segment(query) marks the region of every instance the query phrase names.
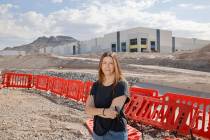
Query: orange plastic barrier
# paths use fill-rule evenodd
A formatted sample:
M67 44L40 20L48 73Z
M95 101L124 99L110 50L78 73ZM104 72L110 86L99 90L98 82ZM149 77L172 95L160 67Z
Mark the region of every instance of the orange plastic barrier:
M61 78L55 77L50 77L49 79L48 90L50 90L52 92L61 96L64 96L63 89L65 85L66 87L67 81L67 80Z
M36 75L35 77L34 75L34 79L35 83L34 81L35 87L37 89L43 90L47 91L48 89L49 80L49 76L41 75Z
M140 132L136 129L132 127L129 125L127 125L128 135L128 140L141 140L142 136L141 132ZM88 119L86 122L87 127L90 133L93 134L93 120L92 119Z
M137 94L154 97L158 97L158 90L150 89L143 88L139 87L132 87L129 89L131 97L133 94Z
M210 114L209 107L207 108L210 104L210 99L205 99L196 97L180 95L168 93L163 96L158 98L154 97L143 96L138 94L133 94L131 100L128 104L125 109L125 115L130 119L146 124L155 126L163 129L172 131L186 135L190 135L190 130L194 134L207 138L210 138ZM202 104L203 108L200 107Z
M4 73L2 77L3 79L2 83L3 87L9 87L24 88L31 88L33 86L32 79L33 76L30 74L26 74L10 73Z
M93 83L92 81L86 81L84 84L84 91L81 97L82 102L85 103L90 93Z
M81 98L83 94L84 90L84 83L82 81L78 80L68 80L68 85L67 83L68 87L67 90L65 90L64 96L68 98L75 99L73 100L81 101L82 98Z
M186 120L183 120L183 126L180 130L181 133L184 134L189 134L189 129L191 129L192 133L206 138L210 138L210 99L184 95L172 93L167 93L162 96L163 100L165 100L166 103L169 104L172 102L174 102L180 105L184 106L185 110L181 111L184 112L181 114L186 116Z

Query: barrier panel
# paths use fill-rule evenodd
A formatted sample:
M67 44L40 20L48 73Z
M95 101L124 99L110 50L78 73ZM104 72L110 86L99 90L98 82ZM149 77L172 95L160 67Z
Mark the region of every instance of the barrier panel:
M133 94L137 94L154 97L158 97L158 90L150 89L143 88L139 87L130 87L129 89L131 97L132 95Z
M129 125L125 126L127 127L128 133L128 140L141 140L142 136L141 132L140 132L136 129L132 127ZM92 119L88 119L86 122L86 125L90 133L93 134L93 120Z
M32 81L32 75L30 74L26 74L10 73L4 73L2 77L3 79L2 84L4 87L8 87L23 88L31 88L33 84Z
M154 97L143 96L138 94L133 94L130 101L125 109L125 114L128 118L133 120L137 122L143 123L148 125L152 125L158 127L162 129L168 130L185 135L190 135L192 131L192 133L206 138L210 138L210 113L209 109L210 109L209 105L210 99L206 99L202 98L182 95L179 95L171 93L167 93L163 96L158 98ZM207 108L208 105L208 110Z
M48 90L49 90L54 93L61 96L64 96L63 89L63 88L67 82L65 82L66 80L61 78L55 77L51 77L50 79L49 77L50 84L48 84Z
M79 101L81 101L81 98L83 94L84 90L84 83L82 81L78 80L68 80L68 85L67 83L68 87L68 91L67 89L66 93L64 93L67 98L69 98Z
M38 89L47 91L48 89L49 80L49 76L43 75L37 75L34 77L34 81L36 81L35 84L35 88Z
M186 111L183 111L183 115L185 115L187 116L187 120L184 120L182 129L180 129L180 132L183 134L189 134L191 128L192 133L206 138L210 138L210 98L203 98L185 95L174 93L168 93L170 92L166 93L162 96L163 100L167 103L175 102L177 104L184 106L186 109Z
M91 81L86 81L84 84L84 91L81 97L82 102L85 103L87 99L90 94L91 89L93 85L93 82Z

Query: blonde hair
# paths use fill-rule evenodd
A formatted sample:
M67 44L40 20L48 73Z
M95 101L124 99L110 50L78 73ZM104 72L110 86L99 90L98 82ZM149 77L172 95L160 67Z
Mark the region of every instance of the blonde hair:
M103 53L103 54L100 59L99 65L98 78L100 79L98 79L100 83L103 83L105 77L103 72L102 69L102 63L104 58L107 57L111 57L113 61L114 65L114 74L115 78L114 79L114 83L112 84L116 85L120 80L124 79L123 75L122 74L121 68L120 67L119 62L117 58L116 53L110 52L107 52Z

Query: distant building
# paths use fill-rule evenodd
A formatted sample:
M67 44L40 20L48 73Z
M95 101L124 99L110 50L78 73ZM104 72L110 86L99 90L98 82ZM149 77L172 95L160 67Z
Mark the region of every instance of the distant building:
M176 51L188 51L198 49L203 47L209 44L210 44L210 41L208 40L204 40L193 38L186 38L176 37L172 37L172 44L173 52Z
M24 51L8 50L1 50L0 53L0 55L7 56L18 55L22 55L22 56L26 55L26 52Z
M187 38L173 37L172 35L172 31L156 29L138 27L136 28L135 28L119 31L106 34L102 37L80 42L81 53L97 52L101 52L109 50L109 51L118 52L154 52L167 53L171 53L177 51L185 51L192 50L204 47L205 45L210 44L210 40L203 40L192 38L194 39Z
M79 41L75 42L74 42L63 45L61 45L54 47L49 46L49 47L44 48L40 49L39 53L40 51L40 53L51 54L66 56L71 55L78 54L80 53L79 46Z
M149 52L168 53L172 53L176 51L187 51L201 48L205 46L210 43L210 41L208 40L202 40L194 38L186 38L176 37L172 36L172 31L167 30L155 29L139 27L135 28L119 31L106 34L102 37L98 37L90 40L82 41L77 41L67 44L59 46L53 47L49 47L40 49L40 53L47 53L65 56L77 54L91 53L98 52L110 51L117 52Z
M120 31L115 32L107 34L105 34L103 38L98 38L86 41L82 41L81 46L81 50L85 50L86 51L80 51L83 53L95 51L102 51L107 50L115 52L171 52L172 44L172 40L171 35L172 37L172 33L171 31L163 30L159 30L137 27L139 28L136 28ZM84 47L88 48L84 49ZM85 44L85 46L82 45Z

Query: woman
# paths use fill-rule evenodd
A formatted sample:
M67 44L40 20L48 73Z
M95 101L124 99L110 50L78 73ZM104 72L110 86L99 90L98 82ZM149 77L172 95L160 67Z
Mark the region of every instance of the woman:
M122 75L118 60L117 59L115 54L110 52L105 52L102 56L99 63L99 68L98 75L99 73L98 81L95 82L92 87L90 95L87 100L86 103L86 107L85 109L87 114L90 115L94 116L93 139L96 140L126 140L128 139L128 135L126 127L126 122L123 116L122 109L123 111L124 104L128 102L129 101L128 94L128 85L126 81Z

